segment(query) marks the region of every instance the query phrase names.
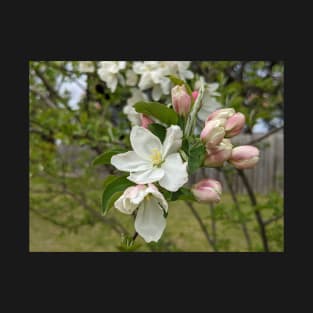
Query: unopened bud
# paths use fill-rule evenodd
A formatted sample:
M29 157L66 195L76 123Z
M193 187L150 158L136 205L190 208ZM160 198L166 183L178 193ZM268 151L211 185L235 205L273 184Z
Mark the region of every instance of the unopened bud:
M193 185L193 186L191 190L194 196L198 201L203 202L211 202L216 203L220 201L220 199L222 192L222 188L220 182L217 181L213 179L204 179Z
M148 115L141 114L140 119L141 123L141 127L148 128L148 124L149 125L154 122L154 121L147 116Z
M259 149L253 146L247 145L242 145L244 146L239 146L234 148L232 151L231 157L228 161L237 168L240 169L246 169L251 168L255 166L259 159Z
M223 139L225 134L224 123L225 125L225 120L221 119L216 119L218 120L212 120L208 122L206 122L205 126L202 131L200 135L200 139L205 143L207 148L209 149L214 147L218 145Z
M227 119L225 126L226 135L224 136L228 137L232 137L235 136L239 134L243 128L245 124L245 115L239 112L237 113L236 113Z
M233 115L235 114L235 110L232 108L223 108L225 109L220 109L213 112L208 116L207 121L218 119L227 119Z
M191 98L189 94L188 94L184 85L178 85L173 88L172 89L171 93L172 97L172 102L174 110L180 115L185 116L187 116L190 111L191 105Z
M221 143L217 146L216 147L211 149L207 149L207 154L204 161L204 165L208 167L218 167L223 166L224 162L228 160L231 157L233 144L232 146L230 139L223 139Z

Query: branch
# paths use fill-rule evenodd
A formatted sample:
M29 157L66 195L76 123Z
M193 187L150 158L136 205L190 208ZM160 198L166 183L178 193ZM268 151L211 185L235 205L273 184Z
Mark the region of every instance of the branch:
M276 128L262 136L247 143L244 145L252 145L257 143L265 139L275 133L279 131L285 127L283 126Z
M265 224L262 218L261 212L260 211L256 209L257 203L257 201L255 195L249 182L243 170L237 169L237 171L243 182L249 195L250 201L253 207L255 207L254 212L259 226L261 239L263 245L264 251L269 252L270 250L269 251L268 241L266 233Z
M34 93L36 95L40 97L48 106L52 108L56 108L56 106L49 98L49 97L43 94L39 91L37 90L32 86L30 86L30 91Z
M273 222L277 221L282 218L283 218L283 215L278 215L280 216L276 216L269 219L264 222L264 223L266 226Z
M192 212L194 216L198 222L209 244L213 249L214 251L218 251L217 247L215 243L211 238L208 232L206 227L198 213L191 203L189 201L185 201L188 206Z
M242 213L240 207L237 197L233 189L231 181L229 176L225 171L221 170L219 171L222 171L228 188L231 194L231 196L235 206L235 208L240 214ZM251 251L252 248L251 243L251 239L245 222L244 221L240 221L241 226L247 245L248 250Z

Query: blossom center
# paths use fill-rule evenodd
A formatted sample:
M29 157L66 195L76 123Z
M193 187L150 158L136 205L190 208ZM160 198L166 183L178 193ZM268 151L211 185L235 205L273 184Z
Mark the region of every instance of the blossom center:
M151 153L150 157L152 161L153 165L159 165L162 161L162 156L160 152L157 148L153 148L155 149L152 149L152 153Z

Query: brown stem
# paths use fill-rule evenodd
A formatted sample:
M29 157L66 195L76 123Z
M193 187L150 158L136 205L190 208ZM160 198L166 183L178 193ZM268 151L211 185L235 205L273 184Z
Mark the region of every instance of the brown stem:
M265 224L262 218L261 212L256 208L257 204L257 201L255 195L249 182L243 170L237 169L237 171L243 182L248 193L252 206L255 208L254 211L259 227L260 231L260 234L264 250L264 251L269 252L270 250L269 251L268 241L266 233Z
M191 203L188 201L186 201L186 203L192 212L194 216L198 222L203 233L204 233L205 237L210 245L214 251L218 251L218 249L215 243L210 236L207 230L207 229L198 213Z
M252 145L257 143L265 139L275 133L279 131L285 127L283 126L276 128L262 136L251 141L245 144L246 145Z
M277 221L282 218L283 218L283 215L278 215L280 216L276 216L269 219L264 222L264 223L266 226L271 223Z
M211 223L212 235L212 239L216 245L217 242L217 237L216 226L216 222L214 214L214 207L212 203L210 203L210 207Z
M240 207L237 197L233 189L231 181L229 176L226 172L222 170L227 186L229 190L236 209L239 213L240 214L242 213ZM252 248L251 243L251 239L245 222L243 221L240 222L240 223L247 245L248 250L251 251Z

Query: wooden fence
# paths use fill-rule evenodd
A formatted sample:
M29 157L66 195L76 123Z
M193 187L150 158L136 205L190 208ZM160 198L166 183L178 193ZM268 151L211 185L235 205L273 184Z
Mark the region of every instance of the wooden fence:
M278 131L280 132L275 133L258 143L257 145L260 150L260 159L255 168L245 170L247 177L255 192L262 194L266 194L272 191L278 191L283 193L284 161L284 143L283 130ZM76 162L77 157L81 156L83 151L88 152L90 161L95 157L95 153L87 148L68 146L59 146L60 153L64 156L62 158L70 162L75 169L72 173L67 173L67 176L78 177L81 173L80 166ZM222 184L224 191L228 191L226 183L222 173L220 173L214 168L199 169L189 180L189 186L202 178L207 177L218 179ZM234 137L231 141L236 145L241 144L245 144L264 135L259 133L257 134L247 135L247 134ZM233 177L233 188L236 193L247 193L239 177L236 173ZM104 167L99 167L96 172L102 177L108 176L108 170Z
M266 194L272 191L277 191L283 194L284 178L284 134L282 129L278 132L273 134L272 135L256 144L256 145L260 150L260 159L255 168L245 170L246 175L255 192L262 194ZM226 183L222 173L219 173L216 169L210 168L198 170L192 178L192 182L197 181L204 177L208 177L217 179L222 182L224 191L228 191ZM250 135L245 134L233 138L232 141L235 144L245 144L264 135L259 133ZM233 187L235 192L240 194L241 193L245 194L246 191L239 176L237 174L233 176Z

